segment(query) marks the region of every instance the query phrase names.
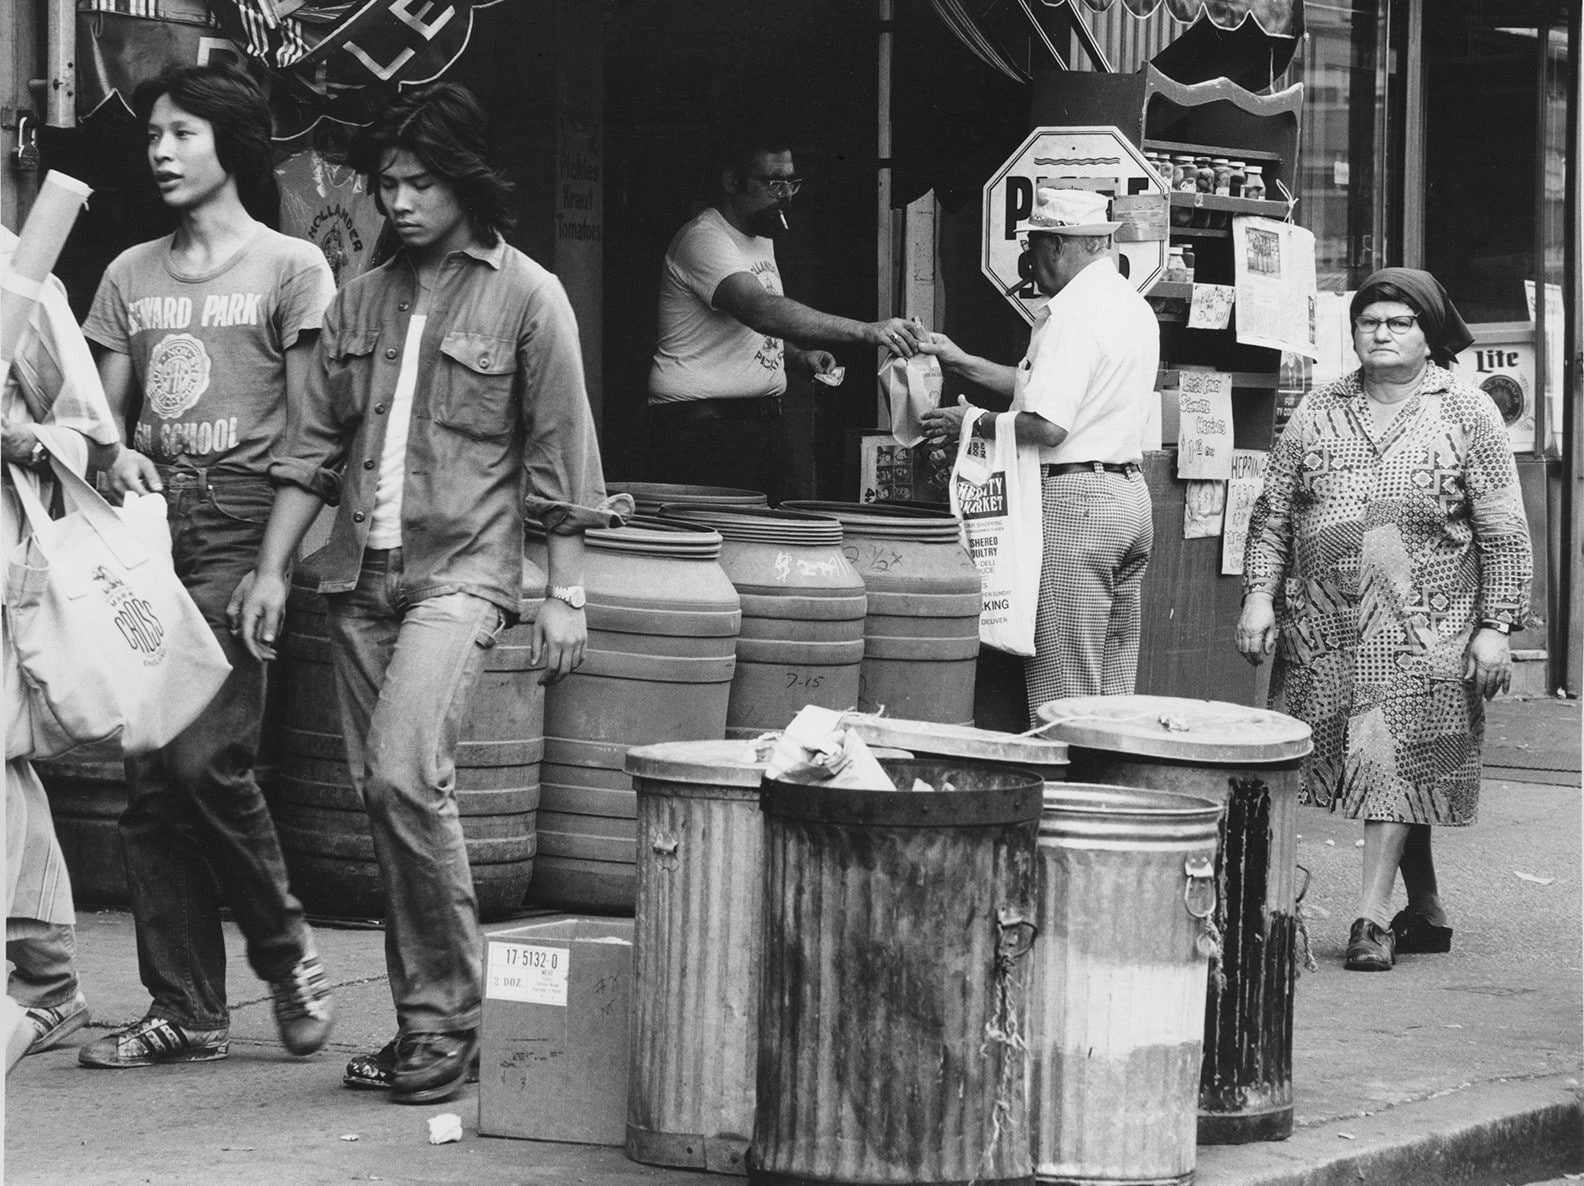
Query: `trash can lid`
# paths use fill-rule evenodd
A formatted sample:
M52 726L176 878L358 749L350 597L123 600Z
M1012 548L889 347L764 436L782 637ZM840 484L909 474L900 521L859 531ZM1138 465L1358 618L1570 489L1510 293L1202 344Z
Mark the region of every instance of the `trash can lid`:
M634 776L684 784L733 787L759 788L766 762L756 759L753 744L746 740L701 740L659 743L631 748L627 751L625 765L627 773Z
M1307 755L1312 747L1310 726L1282 713L1226 702L1162 696L1130 695L1070 697L1040 704L1036 715L1048 725L1045 735L1072 745L1137 755L1198 762L1249 763L1292 760Z
M996 762L1038 769L1068 765L1068 745L1066 741L1042 737L1026 737L968 726L886 717L860 713L844 714L843 722L870 746L894 747L916 753Z

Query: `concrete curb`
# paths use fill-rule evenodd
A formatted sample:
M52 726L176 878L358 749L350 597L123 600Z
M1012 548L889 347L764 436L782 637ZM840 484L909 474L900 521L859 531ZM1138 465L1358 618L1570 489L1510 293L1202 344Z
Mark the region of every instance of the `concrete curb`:
M1530 1182L1584 1168L1584 1114L1577 1076L1554 1075L1525 1080L1506 1080L1470 1086L1368 1115L1300 1127L1287 1142L1198 1148L1197 1186L1450 1186L1455 1183L1490 1184Z

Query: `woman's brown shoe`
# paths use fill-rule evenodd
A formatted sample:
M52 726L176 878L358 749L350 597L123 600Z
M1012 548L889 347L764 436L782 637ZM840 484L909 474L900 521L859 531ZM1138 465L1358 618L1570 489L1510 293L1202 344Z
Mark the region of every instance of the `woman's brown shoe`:
M1380 927L1371 920L1360 918L1352 924L1344 968L1353 971L1390 971L1395 962L1395 939L1391 929Z
M1393 918L1391 927L1395 940L1395 952L1406 954L1436 954L1450 952L1453 933L1452 928L1431 923L1421 915L1405 908Z

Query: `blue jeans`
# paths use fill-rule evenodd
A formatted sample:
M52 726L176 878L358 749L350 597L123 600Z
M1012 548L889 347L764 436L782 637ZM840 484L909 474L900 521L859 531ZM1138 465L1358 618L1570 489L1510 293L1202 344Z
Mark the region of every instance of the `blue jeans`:
M339 704L351 778L365 806L385 894L387 970L401 1033L464 1031L478 1026L482 991L481 942L476 901L455 794L455 756L461 720L480 678L486 651L494 646L505 619L499 609L483 597L457 592L413 600L405 592L401 549L366 551L355 590L327 597Z
M191 1028L218 1029L228 1025L225 985L226 954L220 916L221 891L245 939L248 962L260 978L272 982L287 975L311 945L303 909L290 891L277 833L254 773L265 701L265 671L229 632L224 611L240 579L253 568L273 498L272 485L260 478L215 478L190 470L164 473L176 571L234 668L216 697L191 725L160 751L126 760L129 803L120 820L142 981L154 1000L150 1012Z

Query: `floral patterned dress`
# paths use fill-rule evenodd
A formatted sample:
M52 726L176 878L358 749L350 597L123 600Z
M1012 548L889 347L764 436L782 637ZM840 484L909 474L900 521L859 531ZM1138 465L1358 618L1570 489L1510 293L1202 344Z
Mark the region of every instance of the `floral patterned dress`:
M1510 445L1497 410L1485 394L1432 363L1395 422L1378 434L1359 370L1307 395L1277 442L1249 525L1244 590L1271 593L1280 636L1271 705L1311 724L1315 748L1305 767L1303 799L1351 817L1418 824L1463 825L1474 822L1478 799L1484 703L1463 678L1466 647L1482 619L1522 626L1527 611L1532 562L1529 536Z

